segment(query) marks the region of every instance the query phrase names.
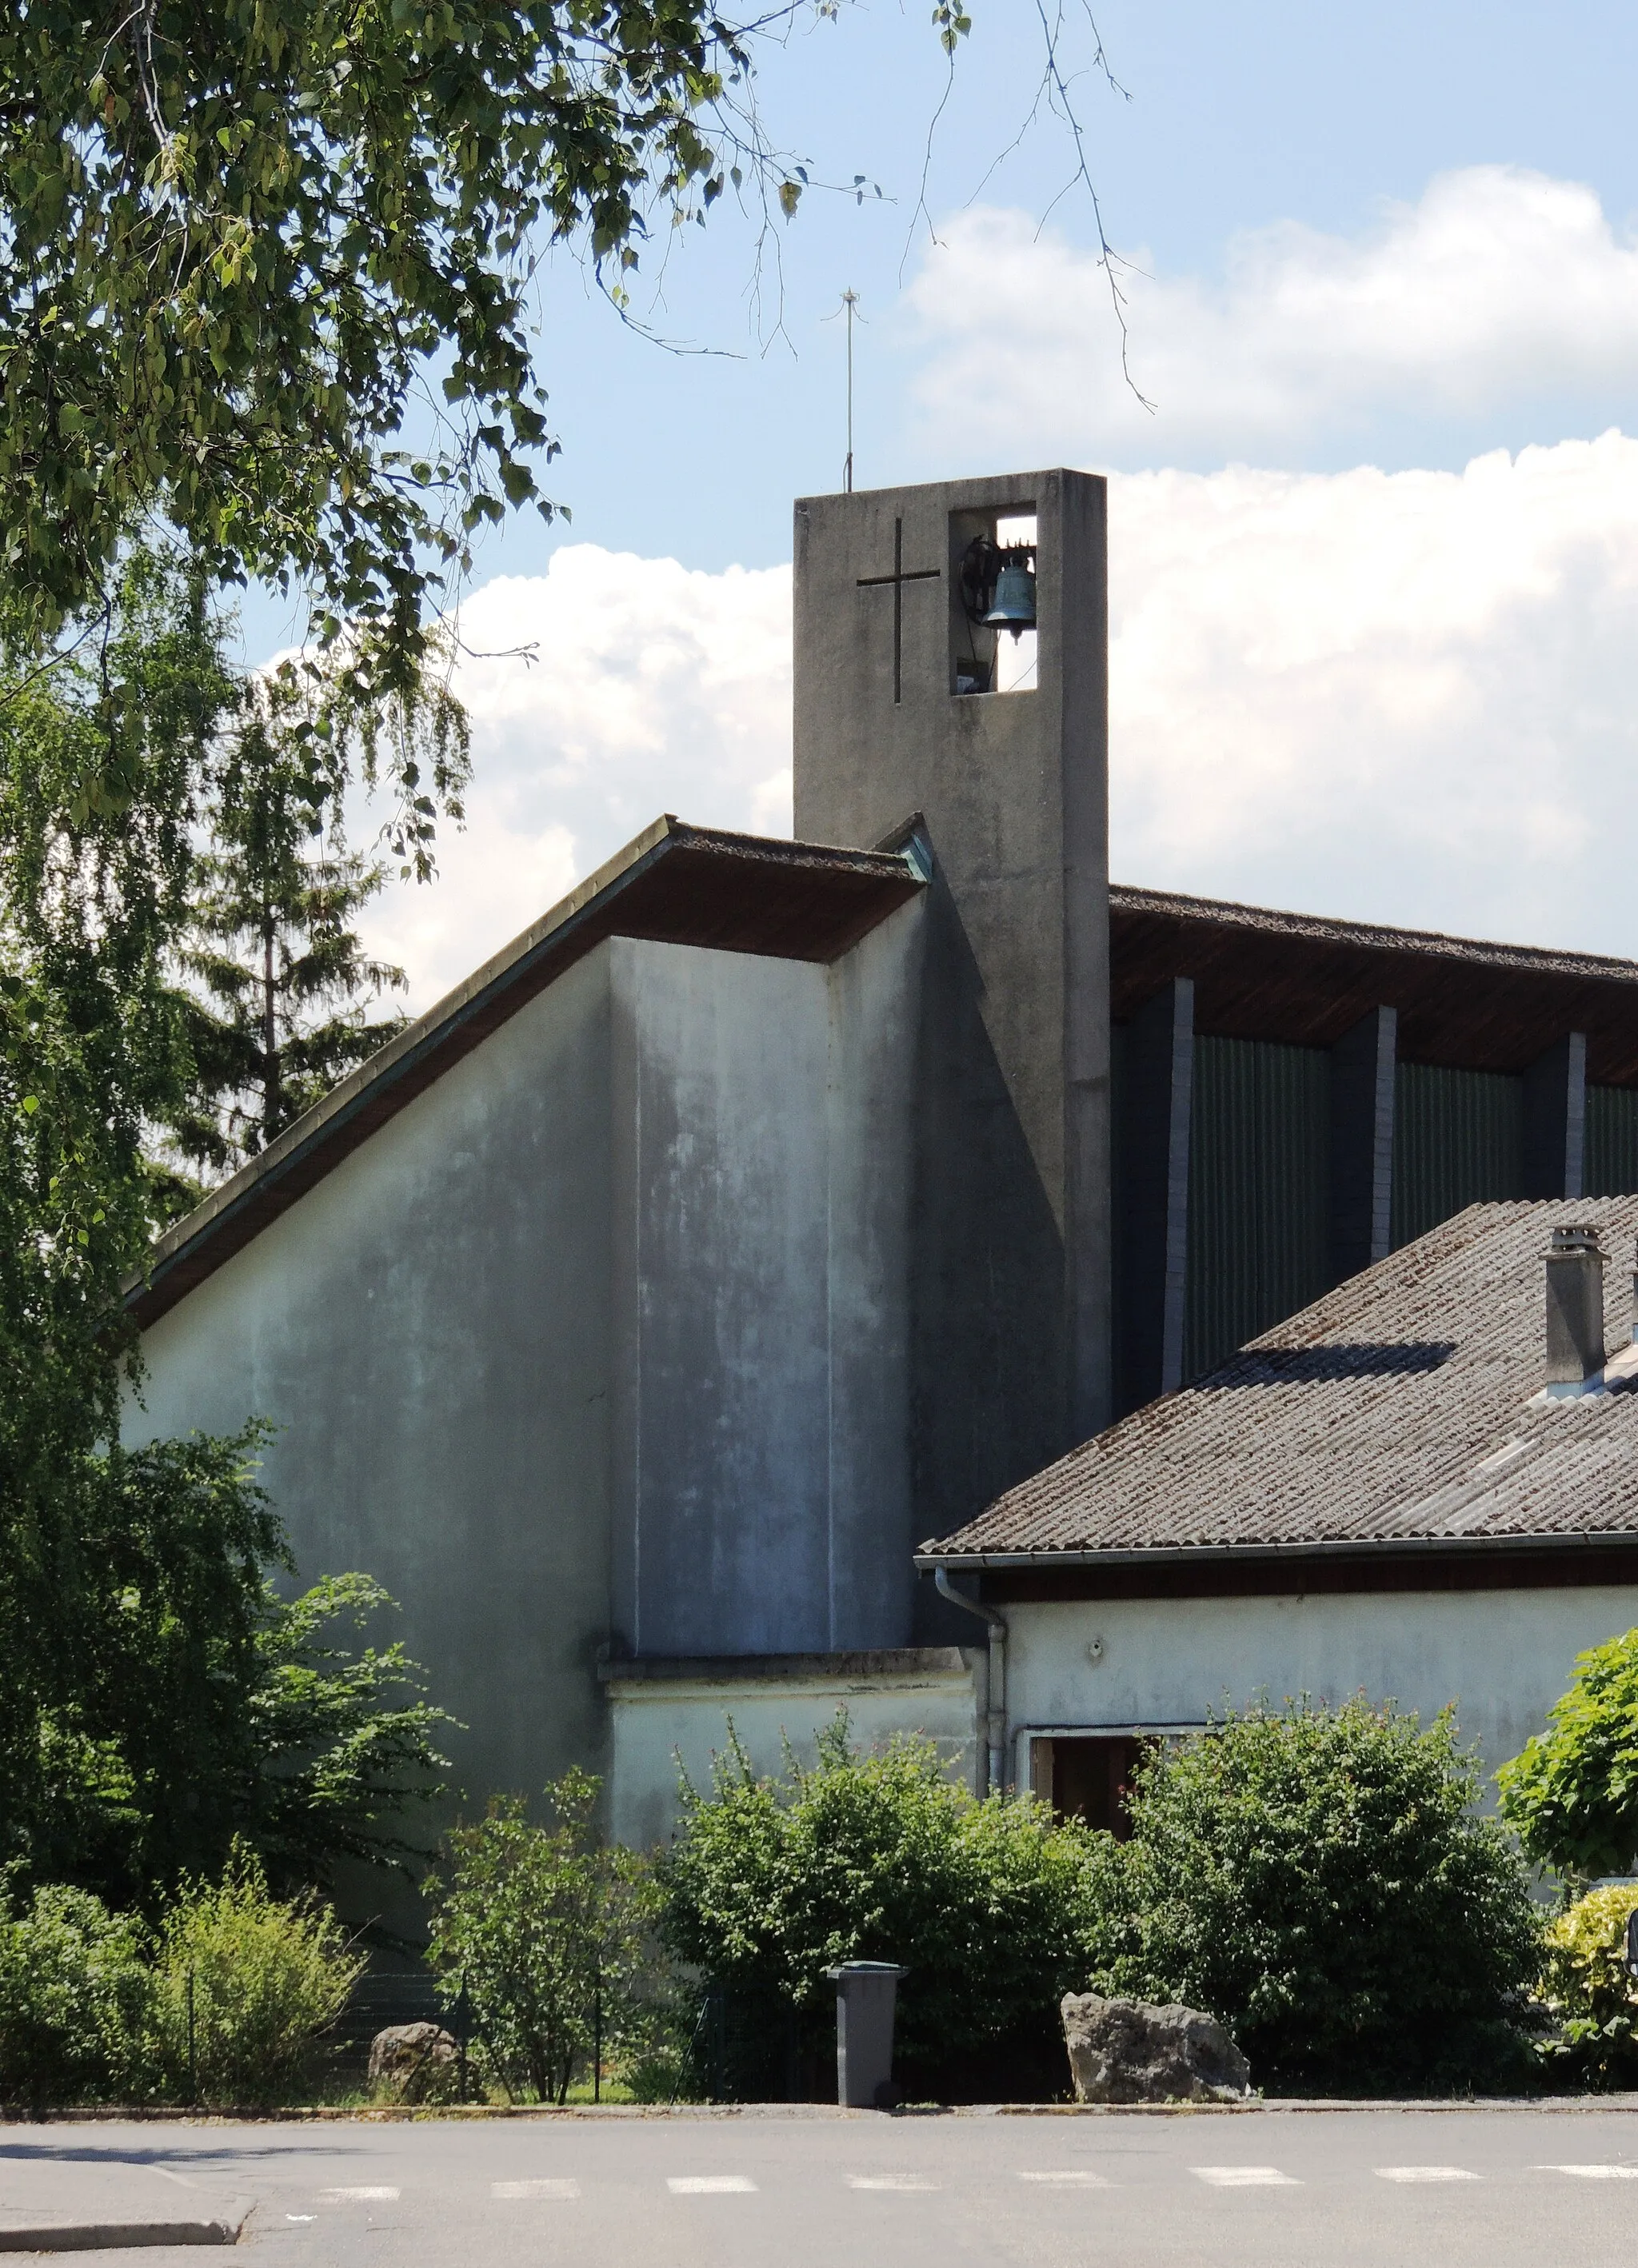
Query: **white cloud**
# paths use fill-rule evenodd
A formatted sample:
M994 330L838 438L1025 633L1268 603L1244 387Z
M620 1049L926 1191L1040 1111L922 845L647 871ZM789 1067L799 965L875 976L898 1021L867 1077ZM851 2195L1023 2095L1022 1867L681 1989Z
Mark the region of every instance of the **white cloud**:
M1131 881L1475 933L1638 954L1638 444L1612 431L1600 439L1479 457L1463 472L1295 474L1238 469L1116 476L1111 484L1112 866ZM476 645L538 640L540 661L469 663L461 687L473 711L477 775L469 832L446 844L442 883L385 901L377 937L412 966L417 1005L461 976L660 811L772 833L789 832L789 571L713 576L583 546L557 554L550 576L491 584L469 605L464 629Z
M544 576L497 578L475 593L461 613L461 640L479 658L462 660L455 685L472 718L475 777L465 831L441 837L438 883L389 890L370 923L372 944L409 968L415 1006L428 1005L666 809L705 825L790 833L790 569L708 574L584 544L559 549Z
M1117 478L1111 497L1112 852L1116 872L1136 881L1475 933L1638 953L1631 875L1638 849L1638 442L1612 431L1598 440L1478 458L1462 473L1160 473Z
M1031 461L1156 462L1245 456L1285 461L1315 443L1369 435L1385 420L1411 429L1493 417L1542 403L1585 409L1550 430L1590 430L1617 415L1638 376L1638 249L1616 236L1593 189L1512 166L1477 166L1435 177L1416 204L1384 204L1374 226L1356 239L1326 235L1289 221L1231 239L1223 280L1127 275L1133 376L1157 409L1150 417L1122 384L1106 276L1094 257L1015 211L977 208L949 221L909 293L926 350L917 394L931 430L971 459L1016 458L1023 431Z

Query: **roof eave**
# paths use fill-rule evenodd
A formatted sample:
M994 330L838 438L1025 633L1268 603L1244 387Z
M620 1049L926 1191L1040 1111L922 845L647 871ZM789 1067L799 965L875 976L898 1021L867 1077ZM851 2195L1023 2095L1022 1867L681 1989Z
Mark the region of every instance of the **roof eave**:
M1002 1572L1059 1567L1320 1561L1387 1554L1491 1552L1638 1546L1638 1529L1619 1529L1456 1536L1368 1537L1295 1543L1088 1549L1044 1547L1028 1550L986 1552L923 1546L912 1557L919 1572L939 1569Z

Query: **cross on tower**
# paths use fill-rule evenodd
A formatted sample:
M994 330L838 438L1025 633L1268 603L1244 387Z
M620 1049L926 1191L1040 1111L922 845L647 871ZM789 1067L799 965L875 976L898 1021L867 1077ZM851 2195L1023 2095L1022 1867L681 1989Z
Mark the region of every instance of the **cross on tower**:
M893 650L894 704L900 703L902 689L902 632L904 585L909 582L940 578L941 571L936 567L917 571L905 571L903 566L903 519L895 518L894 566L891 574L857 578L858 587L891 586L893 593Z

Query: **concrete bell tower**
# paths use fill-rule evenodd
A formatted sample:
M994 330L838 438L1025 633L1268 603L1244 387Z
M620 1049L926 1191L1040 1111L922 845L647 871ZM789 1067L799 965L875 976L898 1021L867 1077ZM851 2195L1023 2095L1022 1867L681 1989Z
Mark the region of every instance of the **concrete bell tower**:
M941 1533L1107 1422L1110 1413L1110 1265L1107 792L1106 488L1102 478L1061 470L811 498L795 504L794 800L798 838L860 848L915 848L933 873L918 1016L911 1264L911 1446L917 1534ZM975 621L974 571L983 544L1033 544L1037 586L1034 670L1026 642Z

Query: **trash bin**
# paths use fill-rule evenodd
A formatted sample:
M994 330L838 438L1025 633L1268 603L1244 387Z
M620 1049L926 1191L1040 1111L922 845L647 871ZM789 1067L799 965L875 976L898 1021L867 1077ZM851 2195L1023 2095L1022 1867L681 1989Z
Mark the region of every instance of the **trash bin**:
M852 1962L825 1970L825 1976L835 1983L837 1996L837 2102L844 2107L892 2108L898 2099L892 2084L893 2041L897 1981L910 1972L890 1962Z

